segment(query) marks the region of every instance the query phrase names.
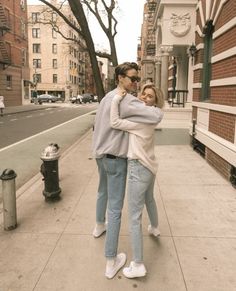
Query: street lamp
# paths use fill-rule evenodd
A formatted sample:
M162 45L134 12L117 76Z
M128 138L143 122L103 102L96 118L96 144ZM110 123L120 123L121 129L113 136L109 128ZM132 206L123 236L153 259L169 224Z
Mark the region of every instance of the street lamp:
M194 57L197 51L196 44L195 46L192 42L192 44L189 48L188 50L190 57L191 55L192 65L193 63Z

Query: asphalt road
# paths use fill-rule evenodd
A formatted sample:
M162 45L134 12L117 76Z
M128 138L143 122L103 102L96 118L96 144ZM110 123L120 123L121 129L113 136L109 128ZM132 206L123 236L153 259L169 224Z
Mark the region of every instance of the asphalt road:
M93 104L85 105L78 106L69 104L61 104L61 106L43 107L39 110L24 112L20 112L10 115L6 115L0 119L0 149L22 140L51 128L77 117L89 112L97 107L97 104Z
M97 103L87 105L75 106L61 105L60 107L14 114L9 115L0 120L0 142L1 146L0 151L0 175L6 167L12 169L17 173L16 184L16 189L18 189L27 182L39 172L42 161L40 157L43 150L49 143L56 143L59 145L61 154L78 140L86 132L93 126ZM2 191L2 183L0 183L0 201L1 203Z

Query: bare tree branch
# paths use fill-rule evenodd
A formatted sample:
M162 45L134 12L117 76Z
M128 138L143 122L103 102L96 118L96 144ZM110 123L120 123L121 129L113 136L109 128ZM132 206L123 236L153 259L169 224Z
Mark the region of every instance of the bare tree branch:
M106 58L110 60L111 62L112 60L111 54L105 53L107 52L96 51L96 55L99 57Z
M107 16L108 27L105 25L100 15L98 7L98 1L94 0L87 1L87 0L80 1L85 4L89 10L96 18L105 34L106 34L108 38L112 37L114 38L117 33L116 27L117 25L117 21L113 14L113 10L115 9L115 0L112 0L110 6L107 6L106 2L103 0L102 1L102 3L105 9ZM112 19L114 22L114 28L113 26L114 31L112 34ZM91 3L95 4L94 5L94 9L92 8Z
M45 0L38 0L45 4L57 13L65 22L79 34L84 38L84 36L83 32L79 28L69 21L67 17L60 11L62 10L60 10L49 2ZM62 8L63 3L67 1L64 1L61 6Z
M115 36L117 33L116 27L118 22L113 14L115 7L116 9L117 0L110 0L110 4L108 6L105 0L63 0L59 8L47 0L38 0L50 8L58 14L64 21L67 25L73 29L82 37L86 44L86 49L83 42L76 39L73 39L64 35L59 26L53 21L45 22L45 24L50 24L54 30L58 33L65 39L70 40L77 43L81 46L83 51L86 50L89 55L94 75L94 79L99 100L104 96L104 90L96 56L98 56L109 59L113 66L117 66L117 56L115 42ZM110 48L110 53L99 51L95 51L94 44L85 14L84 7L87 7L88 11L95 16L101 28L107 37L109 42ZM79 27L72 23L64 13L62 7L65 2L68 2L71 10L79 25ZM107 22L103 22L104 19L103 14L106 16L105 21ZM82 7L82 2L86 6Z

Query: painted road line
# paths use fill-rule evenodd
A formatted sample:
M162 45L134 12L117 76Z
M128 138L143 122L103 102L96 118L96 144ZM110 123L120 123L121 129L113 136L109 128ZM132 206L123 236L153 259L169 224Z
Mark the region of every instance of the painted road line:
M32 139L45 133L50 132L50 131L65 125L66 124L70 123L74 121L82 118L88 115L92 115L91 114L96 112L96 110L89 112L85 114L72 119L63 123L48 129L39 133L29 137L20 141L10 145L4 148L0 149L0 153L1 152L15 146L24 142L28 140Z

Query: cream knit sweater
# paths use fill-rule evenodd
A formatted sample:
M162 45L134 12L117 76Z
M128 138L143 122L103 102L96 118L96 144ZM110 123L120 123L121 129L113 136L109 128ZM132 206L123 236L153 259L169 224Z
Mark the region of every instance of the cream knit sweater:
M115 95L113 99L111 104L110 119L110 123L112 128L118 129L129 132L129 136L128 159L138 159L140 163L144 165L147 168L155 175L157 170L157 162L154 151L154 131L157 124L151 124L137 123L129 121L125 119L121 119L119 116L119 104L123 97L119 96L120 95ZM162 115L163 118L163 112Z

